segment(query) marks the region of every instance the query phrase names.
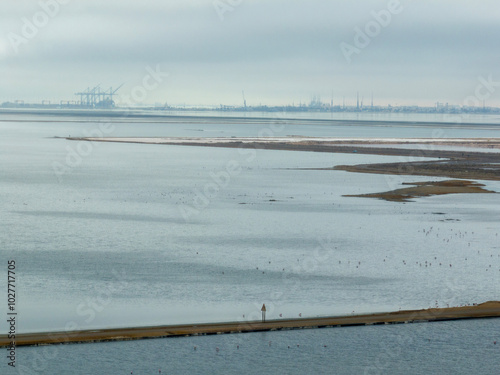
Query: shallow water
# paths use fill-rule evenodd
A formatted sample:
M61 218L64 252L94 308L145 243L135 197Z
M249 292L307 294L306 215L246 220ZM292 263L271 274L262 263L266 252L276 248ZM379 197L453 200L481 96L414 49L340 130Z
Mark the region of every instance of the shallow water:
M29 374L135 374L170 374L305 374L309 373L324 374L333 373L341 375L362 374L372 375L377 374L398 375L403 373L421 375L432 373L453 374L495 374L500 366L500 338L497 319L447 322L407 324L256 333L174 338L122 342L55 346L17 349L21 372Z
M341 196L391 190L406 182L441 179L417 176L368 175L336 171L295 170L301 168L405 160L399 157L257 150L254 155L247 150L178 146L72 142L52 136L82 135L100 128L98 123L0 123L0 149L0 223L1 265L11 258L17 261L18 331L63 330L68 327L85 328L259 319L261 303L266 303L269 318L329 315L466 304L497 299L500 276L500 253L498 242L500 208L495 194L452 195L424 198L407 204ZM280 134L365 136L422 137L429 128L313 127L296 125ZM111 136L191 136L190 124L117 124ZM200 133L255 137L259 127L215 124L208 122ZM131 344L130 350L157 358L162 349L148 349L149 342L95 345L107 349ZM498 130L452 129L466 136L498 136ZM238 373L233 354L207 368L209 373L223 365ZM326 359L312 348L326 331L309 331L311 338L305 339L314 354ZM345 342L352 362L363 344ZM112 359L106 355L98 359L116 370L123 357ZM269 356L283 367L287 354L273 353ZM500 182L484 182L487 188L500 192ZM66 350L96 350L84 344ZM318 372L333 364L324 359ZM216 340L218 338L191 338L187 340ZM1 290L0 301L6 301L5 290ZM6 267L2 267L0 277L6 278ZM297 368L300 356L289 367ZM343 373L352 373L347 362ZM2 319L0 327L5 332L6 322ZM243 342L254 336L241 335Z

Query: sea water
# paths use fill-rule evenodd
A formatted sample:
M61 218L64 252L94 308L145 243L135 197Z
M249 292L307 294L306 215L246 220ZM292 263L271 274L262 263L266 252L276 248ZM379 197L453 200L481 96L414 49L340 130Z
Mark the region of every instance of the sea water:
M452 195L421 198L409 204L342 196L384 191L400 187L402 182L437 180L441 178L360 174L313 168L328 168L335 165L407 160L401 157L259 150L253 153L235 149L156 145L73 142L52 137L79 136L103 128L104 119L93 122L0 122L0 168L0 240L2 265L15 258L20 332L147 325L258 319L262 303L266 303L269 319L287 318L450 306L497 300L500 282L499 215L498 197L493 194ZM368 137L431 137L432 130L424 127L318 126L287 126L223 124L208 119L203 123L114 123L108 136L255 136L264 128L285 135ZM301 358L318 357L320 372L333 364L329 354L314 345L339 332L367 338L370 332L385 343L407 326L381 327L231 336L221 340L241 340L255 356L268 356L271 369L300 369ZM216 338L203 337L190 339L57 347L59 351L80 350L83 357L100 348L105 353L94 360L116 370L126 356L143 365L143 372L165 355L165 345L189 342L185 347L228 345ZM206 372L190 357L184 357L201 373L215 373L221 364L235 372L246 363L227 351L214 358ZM498 137L498 129L492 126L487 129L443 127L446 137ZM366 343L343 340L349 361L362 367L376 359L369 356L366 363L354 360L360 353L369 353ZM297 356L288 353L287 338L303 334L299 344L312 349ZM472 328L486 323L448 323L480 335L492 330ZM280 342L282 352L261 348L253 340ZM182 372L183 364L173 356L162 365ZM41 348L20 349L20 359L38 353ZM489 190L500 191L499 182L482 181ZM414 348L424 356L433 351L423 344ZM462 335L449 337L453 345L461 345ZM77 362L59 361L69 368L80 367ZM328 341L328 351L341 345ZM6 266L0 269L0 277L6 279ZM349 364L337 373L351 373ZM0 300L7 301L5 290L0 291ZM393 363L397 357L388 355L386 361ZM5 333L7 325L4 318L0 326ZM441 334L430 334L435 341Z
M222 374L332 374L345 375L360 374L371 375L430 374L496 374L500 365L500 345L497 319L337 328L312 329L288 331L172 338L134 341L18 348L19 373L30 374L142 374Z

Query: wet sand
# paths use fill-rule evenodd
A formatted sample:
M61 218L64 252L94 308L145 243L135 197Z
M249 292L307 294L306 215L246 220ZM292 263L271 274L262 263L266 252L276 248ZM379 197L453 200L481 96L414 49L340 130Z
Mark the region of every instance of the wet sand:
M485 185L471 181L459 180L448 180L439 182L431 181L423 182L403 183L403 185L412 185L412 187L397 189L390 191L378 193L351 195L342 195L345 197L355 197L376 198L389 201L404 202L410 202L413 198L437 195L475 193L497 193L495 192L481 188Z
M285 137L239 138L235 137L215 138L194 137L148 138L78 138L70 137L65 139L77 141L134 143L174 145L208 147L245 148L271 150L338 153L349 153L375 155L400 156L407 159L396 163L384 163L353 165L345 166L341 165L330 168L308 168L312 170L342 170L351 172L385 174L445 177L462 179L500 180L500 152L488 152L437 150L436 145L442 144L466 147L500 148L500 139L482 138L452 139L419 139L333 138L301 137L291 136ZM398 145L396 144L415 145L415 149L407 148L383 147L384 144ZM418 161L411 161L415 158L430 158L441 160ZM363 143L363 147L358 146Z
M471 306L444 308L438 308L358 315L280 320L240 322L194 324L148 327L86 330L81 331L32 333L20 334L16 335L16 346L95 342L132 340L140 339L219 334L270 331L294 329L337 327L387 324L428 322L467 319L490 318L500 318L500 301L490 301L477 305ZM0 347L9 346L9 341L6 335L0 335Z

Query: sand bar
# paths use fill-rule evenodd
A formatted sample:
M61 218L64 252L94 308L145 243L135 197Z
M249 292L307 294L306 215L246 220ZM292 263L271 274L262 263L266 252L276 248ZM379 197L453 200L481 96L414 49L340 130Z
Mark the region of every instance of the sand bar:
M437 145L453 145L463 147L482 147L492 149L500 148L500 139L494 138L363 138L343 138L288 136L290 137L223 137L207 138L201 137L139 138L135 137L125 138L65 138L74 141L137 143L207 147L242 148L291 151L336 153L352 153L370 155L400 156L405 158L401 162L339 166L328 168L300 168L315 170L342 170L352 172L367 173L445 177L457 179L467 179L500 180L500 152L490 152L439 150ZM409 148L383 147L384 144L394 144L415 145L415 149ZM435 160L421 161L413 161L417 158L429 158ZM367 145L359 148L360 144Z
M483 193L495 194L496 192L484 189L484 185L472 181L460 180L447 180L445 181L427 181L421 182L403 183L403 185L413 185L409 187L397 189L385 192L353 195L342 195L345 197L352 197L375 198L391 201L402 202L410 202L413 198L450 194L460 194Z
M500 148L500 139L494 138L353 138L325 137L293 136L285 136L279 137L275 137L100 137L69 137L66 139L108 142L159 144L225 144L238 142L239 143L261 143L270 144L287 143L311 145L320 143L325 144L336 144L381 145L386 144L390 145L399 144L421 144L444 145L456 145L472 147Z
M358 315L280 320L241 322L213 323L124 328L87 330L64 332L27 333L16 335L16 346L95 342L132 340L139 339L218 334L269 331L295 329L335 327L424 322L486 318L500 318L500 301L491 301L472 306L444 308L436 308L421 310L414 310ZM6 335L0 335L0 346L5 347L9 345L10 341Z

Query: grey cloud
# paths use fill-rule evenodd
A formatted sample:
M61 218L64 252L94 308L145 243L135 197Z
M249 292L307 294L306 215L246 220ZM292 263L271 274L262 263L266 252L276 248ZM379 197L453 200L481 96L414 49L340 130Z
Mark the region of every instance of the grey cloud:
M495 38L500 34L499 25L500 13L495 1L487 0L477 4L463 0L421 1L400 0L404 11L393 16L390 23L348 63L339 47L342 42L353 44L356 26L362 30L373 17L372 12L386 9L389 1L365 0L350 2L340 0L284 1L244 0L231 11L226 12L222 22L214 8L212 0L170 1L157 0L145 2L112 0L104 2L74 0L64 7L56 17L25 45L21 45L19 54L6 53L8 32L20 32L23 17L30 17L39 8L31 2L27 9L20 3L6 2L0 5L0 72L6 78L7 85L0 89L0 100L8 100L12 91L35 95L67 96L70 88L97 83L106 78L110 81L139 81L145 65L161 63L172 73L170 88L155 93L155 100L163 101L165 95L195 102L212 97L212 104L231 96L245 85L273 98L280 96L286 101L293 96L310 96L317 93L363 89L386 91L391 88L393 97L408 95L409 90L398 85L402 82L413 87L413 97L423 98L427 91L421 83L434 79L449 85L450 99L457 91L457 87L469 88L471 79L481 74L496 73L498 57ZM39 75L35 82L23 77ZM52 79L57 76L70 78L60 81ZM189 87L197 87L190 95ZM377 87L383 80L385 88Z

